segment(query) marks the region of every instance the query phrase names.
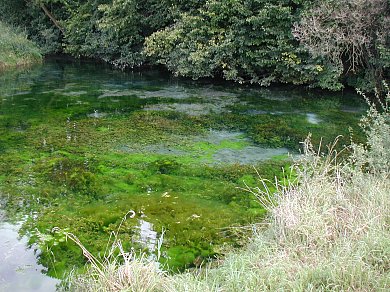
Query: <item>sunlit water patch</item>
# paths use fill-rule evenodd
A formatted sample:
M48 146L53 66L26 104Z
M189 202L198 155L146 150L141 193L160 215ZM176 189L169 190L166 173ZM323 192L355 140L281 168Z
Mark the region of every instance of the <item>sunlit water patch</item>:
M140 219L138 229L139 227L139 237L138 242L139 242L151 252L155 252L157 243L157 232L153 230L153 224L149 222L142 219Z

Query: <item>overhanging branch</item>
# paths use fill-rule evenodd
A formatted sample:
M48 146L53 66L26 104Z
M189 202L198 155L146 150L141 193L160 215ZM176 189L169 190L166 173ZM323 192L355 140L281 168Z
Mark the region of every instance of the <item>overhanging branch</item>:
M50 19L53 23L62 33L63 35L64 33L64 29L62 27L53 15L47 8L44 4L40 4L40 6L44 12Z

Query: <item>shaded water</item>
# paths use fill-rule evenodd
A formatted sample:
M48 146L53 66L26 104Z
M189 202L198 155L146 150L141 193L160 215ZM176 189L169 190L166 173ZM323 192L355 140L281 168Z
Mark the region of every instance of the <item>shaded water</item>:
M343 144L349 142L348 127L355 127L363 109L352 93L342 95L313 92L283 87L265 89L179 80L156 72L128 73L115 71L100 65L53 59L42 66L26 71L14 71L0 77L0 194L5 203L2 207L7 216L27 216L21 230L44 251L38 259L48 270L49 275L60 278L73 267L83 267L84 261L77 246L64 240L64 234L53 230L69 231L77 235L90 251L96 254L102 253L112 232L117 233L126 248L156 253L156 242L165 228L161 263L164 268L174 271L190 268L221 254L229 246L238 247L247 242L233 227L260 221L266 213L263 207L251 196L237 188L245 183L251 186L258 186L257 171L264 178L284 177L283 167L288 168L291 163L288 154L298 155L301 141L311 132L315 143L331 141L339 134L346 134ZM25 271L36 283L26 281L31 289L55 283L51 278L41 278L34 253L28 250L23 262L17 255L7 255L7 259L13 258L18 265L32 267ZM10 245L25 249L26 238L16 240L16 228L1 222L0 239L11 234ZM18 287L18 277L1 275L4 287ZM15 269L2 262L0 270L4 273ZM134 215L120 223L128 210L134 210Z

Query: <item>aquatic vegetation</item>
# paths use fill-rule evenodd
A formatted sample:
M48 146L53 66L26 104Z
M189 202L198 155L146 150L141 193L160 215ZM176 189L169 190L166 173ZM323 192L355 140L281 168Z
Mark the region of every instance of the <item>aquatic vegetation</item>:
M262 188L262 183L267 183L267 179L247 186L246 190L259 200L268 212L267 217L259 224L252 224L251 238L243 249L233 251L215 263L174 275L168 275L150 264L154 261L139 256L128 262L126 253L122 252L115 261L110 261L98 269L103 272L98 275L96 265L87 265L83 274L73 275L66 280L71 290L78 291L86 291L98 288L108 292L117 283L124 290L130 290L142 280L155 291L305 291L352 290L387 291L390 287L390 272L389 268L390 246L389 214L390 204L390 184L389 175L390 109L388 103L383 103L383 109L377 109L372 105L366 116L360 121L367 138L367 144L352 143L349 159L341 159L335 143L329 145L327 153L313 146L309 138L304 141L304 153L294 168L298 184L284 181L276 181L273 189ZM134 271L133 278L123 282L127 270ZM183 257L193 257L190 251L185 250L181 251ZM141 269L147 269L148 279L141 278L146 273ZM113 280L107 285L107 277ZM390 92L386 99L390 102ZM120 262L122 256L126 261Z
M313 141L318 144L322 136L326 141L335 133L348 133L348 127L354 127L359 117L359 112L340 113L345 102L339 97L332 97L332 101L316 100L310 97L300 97L293 91L274 90L276 96L289 96L289 99L263 98L272 94L269 89L257 92L249 88L230 88L166 80L151 73L140 74L116 72L89 64L79 64L54 61L34 70L30 80L28 73L14 76L16 89L24 79L22 91L14 90L0 91L2 96L0 111L0 192L8 215L28 216L22 230L34 242L40 244L42 251L40 261L52 276L62 277L70 266L83 267L85 261L77 248L54 231L58 228L74 233L92 253L98 253L106 245L111 233L117 231L124 215L132 209L134 216L125 220L118 233L124 248L147 252L151 245L140 239L140 229L146 228L157 237L165 230L160 260L161 265L168 270L177 271L198 266L222 254L228 249L245 244L244 236L234 228L260 221L267 214L263 206L239 187L257 185L258 174L267 179L290 177L281 169L289 169L292 160L287 154L299 155L300 143L312 131ZM223 105L224 111L205 111L195 115L185 111L177 110L177 104ZM307 113L316 114L319 123L311 123L307 118ZM355 136L359 139L360 131L355 129Z

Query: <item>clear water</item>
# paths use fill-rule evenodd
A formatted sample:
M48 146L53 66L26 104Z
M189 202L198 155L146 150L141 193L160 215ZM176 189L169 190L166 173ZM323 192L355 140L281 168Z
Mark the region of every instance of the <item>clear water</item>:
M154 253L162 229L166 229L162 251L162 266L173 271L193 267L220 254L226 245L239 246L246 243L231 227L257 222L264 217L265 211L253 197L237 188L246 184L256 186L258 182L257 172L269 180L285 175L281 168L290 166L290 155L298 155L301 142L309 132L313 133L313 142L330 141L339 134L345 134L345 143L349 142L348 127L355 127L364 107L353 93L339 94L307 91L300 88L275 87L266 89L198 81L181 80L156 71L136 72L120 72L101 65L57 59L49 61L42 66L26 70L9 72L0 76L0 190L1 208L6 215L0 219L0 290L52 291L57 281L40 273L42 269L52 277L62 278L73 266L82 267L84 261L77 247L52 231L54 227L74 233L95 255L103 252L111 232L117 232L127 247ZM26 246L28 238L44 251L40 256ZM9 224L5 218L27 218L21 226ZM134 218L126 219L118 231L122 217L130 210L134 210ZM44 240L36 234L45 234ZM18 232L28 236L19 237Z

